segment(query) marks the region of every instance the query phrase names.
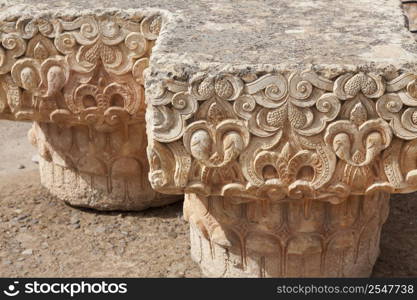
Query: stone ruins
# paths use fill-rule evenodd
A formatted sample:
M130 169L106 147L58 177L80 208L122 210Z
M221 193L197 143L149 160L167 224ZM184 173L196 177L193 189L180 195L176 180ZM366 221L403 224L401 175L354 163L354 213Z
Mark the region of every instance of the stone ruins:
M184 198L184 216L190 225L191 255L208 277L342 277L369 276L379 253L379 240L382 227L388 215L390 194L417 191L417 44L413 35L417 30L417 4L412 1L386 0L327 0L233 1L127 0L97 1L96 5L80 1L26 1L1 1L0 20L0 119L35 122L28 138L39 148L42 184L59 198L74 205L104 210L137 210L169 203ZM97 5L116 8L90 9Z

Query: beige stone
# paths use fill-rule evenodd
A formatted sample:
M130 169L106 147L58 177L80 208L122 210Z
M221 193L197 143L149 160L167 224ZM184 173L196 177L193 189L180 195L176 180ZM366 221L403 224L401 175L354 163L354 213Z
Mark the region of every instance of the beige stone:
M1 24L1 35L2 41L0 71L0 118L15 120L35 120L29 139L39 148L41 183L52 193L72 205L103 210L136 210L163 205L179 200L180 196L171 196L158 193L151 188L147 176L149 168L146 156L147 142L144 123L145 103L142 71L147 66L154 41L159 32L162 17L156 13L136 13L127 18L111 14L101 16L84 14L68 16L46 16L40 17L20 16L4 20Z
M406 18L407 23L406 24L409 30L413 33L417 33L417 2L408 0L401 0Z
M211 277L368 277L379 254L379 241L381 228L388 215L389 207L389 195L384 192L366 196L351 196L340 204L316 201L311 204L311 215L306 218L304 204L294 201L270 202L266 204L259 201L247 203L235 203L232 197L207 197L190 194L186 197L185 212L190 223L191 251L192 258L200 265L204 274Z
M83 135L78 125L88 126L90 144L99 131L111 136L107 125L124 124L115 131L130 145L135 141L128 133L145 102L136 102L121 109L108 104L106 79L121 85L127 95L144 92L146 96L146 119L150 184L160 193L186 195L184 213L190 224L192 254L207 276L244 277L283 276L368 276L378 255L380 231L388 213L388 194L417 191L417 162L415 158L417 138L417 45L412 34L407 30L401 0L310 0L250 1L210 0L198 1L168 0L103 0L93 10L91 2L45 0L35 6L18 5L2 10L2 61L3 115L18 119L35 119L39 124L32 135L39 145L46 145L43 133L72 124L74 135ZM76 94L85 95L95 89L100 96L96 109L87 108ZM34 35L54 39L54 47L38 46ZM140 34L129 35L134 15L141 23ZM57 50L46 64L43 48ZM97 31L103 34L102 43L90 42ZM103 62L100 75L90 74L98 62ZM46 154L42 163L46 175L51 173ZM37 119L40 105L47 113L47 119ZM92 182L106 186L104 181L92 180L91 168L86 177ZM44 24L45 20L60 20L57 27ZM96 21L81 27L80 17ZM34 0L15 0L15 4L33 4ZM20 40L7 34L21 30ZM130 24L121 33L115 24ZM84 90L76 88L91 83L95 88ZM122 36L125 40L116 45L111 41ZM403 5L411 21L413 12ZM94 147L83 152L97 155ZM120 174L131 165L122 163ZM84 75L74 80L74 71ZM42 125L51 121L59 126ZM125 147L116 150L125 155ZM30 47L26 40L35 40ZM156 40L150 56L150 46ZM130 76L124 77L126 68Z
M148 105L147 118L151 185L158 191L185 192L184 213L190 224L192 256L208 277L340 277L369 276L379 253L379 236L388 212L389 193L407 193L417 190L416 144L417 140L416 43L406 28L400 1L324 1L280 1L270 7L278 9L285 7L276 21L270 19L269 27L288 24L287 30L275 39L268 29L250 30L245 34L254 41L235 48L227 43L225 51L210 58L202 58L203 49L197 54L189 54L188 61L164 67L160 62L171 60L161 58L151 64L145 76ZM271 45L259 49L260 55L250 57L246 45L256 45L257 33L269 35ZM163 71L180 69L171 76ZM235 54L231 60L225 59L231 53Z
M369 276L379 252L379 235L388 213L388 193L416 191L414 147L417 135L413 131L413 107L400 109L413 101L412 90L417 76L409 72L388 80L385 74L343 72L330 80L309 70L301 71L255 74L248 79L230 73L195 77L186 85L180 84L168 88L164 97L171 97L170 105L149 105L152 142L148 148L151 184L158 190L183 190L187 196L184 213L190 224L193 257L201 266L206 276L246 277L261 276L325 276Z

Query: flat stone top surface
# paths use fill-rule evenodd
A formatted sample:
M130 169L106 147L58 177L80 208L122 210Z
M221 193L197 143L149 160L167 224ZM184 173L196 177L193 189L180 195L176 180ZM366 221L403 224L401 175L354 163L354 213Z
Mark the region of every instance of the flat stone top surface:
M152 64L166 70L171 69L177 74L192 72L206 69L242 69L250 65L256 68L265 68L264 64L270 64L279 69L305 69L312 65L317 66L352 68L365 65L380 68L391 64L401 70L414 70L417 62L417 44L406 27L400 0L243 0L205 0L197 1L175 0L76 0L72 1L42 0L21 0L1 1L0 19L4 19L11 15L28 14L34 15L45 10L64 15L94 13L103 8L134 9L154 8L165 11L165 24L152 56ZM24 7L20 4L34 5L33 8Z

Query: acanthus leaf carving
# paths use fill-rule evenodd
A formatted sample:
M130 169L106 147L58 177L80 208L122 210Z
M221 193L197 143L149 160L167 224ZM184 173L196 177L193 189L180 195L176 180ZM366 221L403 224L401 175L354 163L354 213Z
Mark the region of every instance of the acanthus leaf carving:
M379 99L376 104L376 108L380 116L385 120L389 121L395 135L400 138L408 140L413 139L417 137L417 108L413 107L404 108L404 104L402 100L398 94L388 93Z
M84 124L105 130L118 127L117 122L109 123L105 115L108 109L113 107L125 110L123 122L131 123L144 118L145 105L143 72L148 65L148 59L154 39L145 38L144 27L140 25L146 20L152 20L150 31L157 35L159 31L157 23L163 20L157 15L148 15L130 20L116 15L96 17L88 15L75 18L31 18L23 17L2 25L1 40L3 46L0 50L0 73L12 78L14 88L6 82L7 105L2 111L14 115L8 118L30 119L49 122L53 120L76 125ZM107 124L103 127L99 124Z
M334 86L334 92L340 100L344 100L352 98L361 93L369 98L379 98L384 94L385 90L385 86L382 80L381 76L372 74L373 73L365 74L361 72L355 74L348 73L340 75L336 80Z
M404 167L395 163L398 139L411 140L415 138L414 122L417 118L413 103L404 99L404 95L413 98L416 75L407 73L386 81L383 75L362 72L341 74L333 79L327 79L310 70L302 72L278 72L242 75L240 82L236 74L200 74L181 84L176 82L176 93L166 88L159 98L151 99L150 111L166 110L166 122L171 127L152 126L152 138L170 146L171 140L161 140L160 136L172 135L171 128L177 128L175 141L182 137L185 148L193 161L188 184L180 190L203 195L215 195L239 197L245 201L266 200L276 201L289 199L304 201L307 208L311 205L310 200L326 201L337 204L348 198L350 194L368 194L408 190L414 181L414 168L404 171ZM218 140L215 133L219 123L232 122L245 129L245 133L236 129L231 134L225 135L222 143ZM184 100L176 109L173 104L187 94L193 105L186 105ZM186 116L181 119L178 108L187 107ZM226 83L233 78L238 84Z

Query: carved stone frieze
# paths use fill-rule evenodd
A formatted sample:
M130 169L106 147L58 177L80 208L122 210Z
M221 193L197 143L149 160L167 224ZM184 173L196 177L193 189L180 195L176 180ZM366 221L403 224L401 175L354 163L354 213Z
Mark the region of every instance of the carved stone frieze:
M388 193L405 193L417 190L417 74L407 73L390 75L362 72L343 72L328 78L310 70L302 72L279 72L247 74L210 74L198 75L186 82L167 81L160 84L160 93L155 96L149 93L148 119L150 182L156 190L174 193L185 192L184 214L190 225L192 258L200 265L204 275L218 277L301 277L369 276L379 252L379 235L388 213Z
M52 193L73 205L105 210L140 210L148 207L162 205L175 201L178 197L159 194L153 191L147 179L148 167L145 152L147 142L144 121L145 108L143 70L147 67L150 54L161 27L162 19L158 14L137 14L128 19L114 14L101 15L83 15L76 17L41 17L31 18L21 17L0 23L0 118L36 121L29 137L38 148L41 156L40 167L42 184Z
M290 199L307 201L314 200L342 203L350 194L362 195L382 191L393 193L416 191L417 186L413 179L415 160L412 148L417 135L417 75L408 73L389 79L382 75L362 72L340 74L330 80L310 71L288 73L256 74L249 79L230 74L196 76L187 83L171 81L164 84L163 92L151 99L148 113L153 141L148 149L151 160L151 181L155 188L161 190L166 188L204 195L242 197L245 201Z

